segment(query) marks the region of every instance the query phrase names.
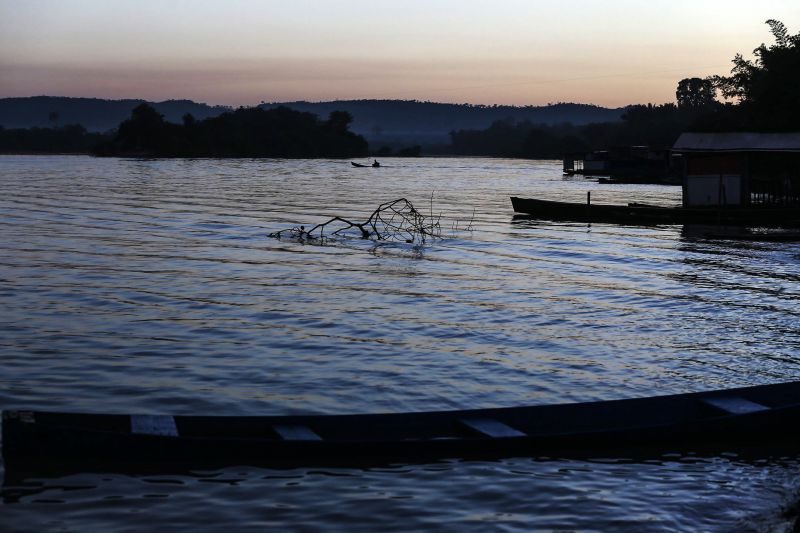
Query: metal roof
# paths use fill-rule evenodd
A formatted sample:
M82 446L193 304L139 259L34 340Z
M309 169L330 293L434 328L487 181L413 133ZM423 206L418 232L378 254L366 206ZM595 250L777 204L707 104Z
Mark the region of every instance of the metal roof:
M676 142L672 149L679 152L800 152L800 132L774 133L734 132L726 133L683 133Z

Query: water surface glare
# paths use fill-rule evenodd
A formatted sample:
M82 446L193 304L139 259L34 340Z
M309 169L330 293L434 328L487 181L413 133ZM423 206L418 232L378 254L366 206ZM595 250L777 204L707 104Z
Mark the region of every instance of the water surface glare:
M228 414L346 413L491 407L645 396L800 379L800 244L698 239L683 227L628 227L514 220L509 195L583 201L591 189L593 202L677 204L679 187L603 185L561 175L559 162L486 159L386 159L384 169L352 168L348 161L220 160L136 160L69 157L0 156L0 407L69 411ZM782 525L779 511L797 488L794 458L755 463L730 458L675 458L644 464L516 459L497 462L451 462L374 470L274 471L246 468L171 477L163 483L138 477L88 475L34 482L36 489L6 488L1 512L20 528L44 508L40 527L75 529L126 527L126 517L153 513L172 526L222 522L256 526L294 523L298 528L361 524L366 528L412 529L461 525L484 528L709 530ZM402 197L441 217L443 238L425 243L377 243L348 238L324 246L266 238L269 232L301 224L312 225L335 215L363 221L379 203Z

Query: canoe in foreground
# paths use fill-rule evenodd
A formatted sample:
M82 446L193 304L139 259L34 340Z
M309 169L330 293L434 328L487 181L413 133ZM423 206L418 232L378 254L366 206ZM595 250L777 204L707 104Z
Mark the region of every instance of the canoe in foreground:
M700 207L694 208L653 206L640 204L617 205L561 202L527 198L510 197L515 212L548 220L628 224L636 225L681 224L739 225L800 227L800 206L788 207Z
M7 470L50 465L88 464L110 468L138 465L225 465L246 464L275 466L352 465L380 462L416 462L445 458L521 456L630 456L642 453L710 450L715 452L789 447L796 451L800 424L800 381L728 390L634 399L510 408L391 414L241 417L77 414L19 411L3 412L3 455Z

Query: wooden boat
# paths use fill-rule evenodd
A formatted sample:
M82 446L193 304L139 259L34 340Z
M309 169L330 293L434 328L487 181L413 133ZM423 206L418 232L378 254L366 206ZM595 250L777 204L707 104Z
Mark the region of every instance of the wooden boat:
M308 416L190 416L79 414L6 410L3 414L3 455L7 470L48 465L90 464L112 469L126 465L151 465L245 464L282 466L359 465L367 463L416 462L445 458L521 456L555 456L630 457L638 453L697 451L727 452L742 449L766 450L783 446L800 452L800 381L727 390L632 399L541 406L416 413Z
M562 202L527 198L510 197L515 212L547 220L627 224L636 225L686 224L734 225L757 226L790 227L800 226L800 206L772 207L712 207L704 208L664 207L633 203L626 205L618 205Z

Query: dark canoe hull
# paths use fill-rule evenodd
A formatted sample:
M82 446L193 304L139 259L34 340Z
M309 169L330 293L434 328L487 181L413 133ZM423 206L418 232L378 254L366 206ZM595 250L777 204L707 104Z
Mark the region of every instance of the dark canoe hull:
M245 464L275 466L354 465L425 461L447 458L481 458L509 456L632 456L643 452L720 451L787 449L800 452L800 382L722 391L586 403L460 411L330 416L217 417L197 416L155 417L173 424L175 434L165 435L153 430L133 430L141 416L4 411L3 415L3 453L7 471L26 471L49 466L90 465L107 469L162 465L226 465Z
M637 205L616 205L560 202L526 198L510 197L515 212L525 214L535 218L550 220L626 224L632 225L691 224L796 227L800 226L800 207L724 208L699 208L665 207Z
M353 167L362 168L368 168L372 165L358 164L360 163L351 162L351 164Z

